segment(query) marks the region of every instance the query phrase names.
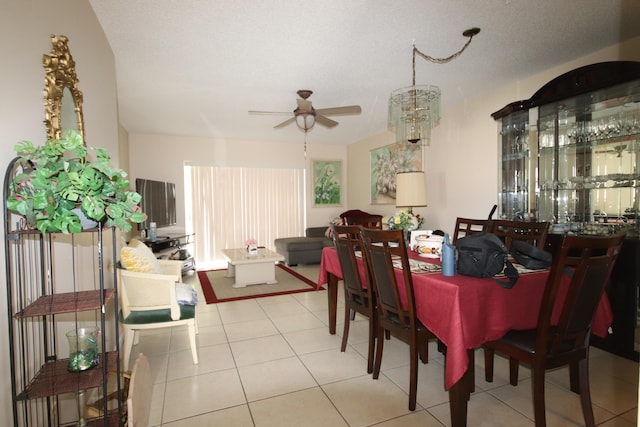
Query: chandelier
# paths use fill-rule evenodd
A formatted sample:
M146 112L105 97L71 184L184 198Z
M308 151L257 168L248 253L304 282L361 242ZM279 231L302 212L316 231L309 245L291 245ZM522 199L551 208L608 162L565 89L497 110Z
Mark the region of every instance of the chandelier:
M396 132L396 143L408 143L415 144L419 142L423 145L429 145L431 134L431 129L439 124L441 92L439 87L431 85L416 85L415 71L416 54L431 62L442 64L449 62L457 57L469 46L473 37L479 33L480 29L476 27L463 31L463 36L469 38L465 45L456 53L446 58L434 58L420 51L413 44L413 56L412 63L413 71L412 86L401 88L393 91L389 98L388 129Z

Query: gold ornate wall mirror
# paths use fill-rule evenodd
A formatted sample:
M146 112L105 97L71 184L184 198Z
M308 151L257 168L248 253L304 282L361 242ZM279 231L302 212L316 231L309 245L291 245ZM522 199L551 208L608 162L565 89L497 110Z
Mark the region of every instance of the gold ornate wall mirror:
M52 48L50 54L43 54L43 65L45 72L45 85L43 93L45 109L45 123L48 139L59 139L63 129L71 128L76 130L84 137L84 123L82 105L83 99L82 92L77 88L78 81L74 61L68 47L68 39L65 35L56 36L51 34Z

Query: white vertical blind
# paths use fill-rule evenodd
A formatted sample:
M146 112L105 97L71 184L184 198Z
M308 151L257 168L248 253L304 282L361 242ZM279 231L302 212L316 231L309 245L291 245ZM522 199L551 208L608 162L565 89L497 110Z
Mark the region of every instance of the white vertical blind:
M274 239L280 237L298 236L303 234L305 217L304 169L216 167L206 166L186 166L185 180L187 231L195 233L194 257L198 268L217 268L227 265L220 253L220 249L244 247L247 239L254 238L258 244L274 250Z

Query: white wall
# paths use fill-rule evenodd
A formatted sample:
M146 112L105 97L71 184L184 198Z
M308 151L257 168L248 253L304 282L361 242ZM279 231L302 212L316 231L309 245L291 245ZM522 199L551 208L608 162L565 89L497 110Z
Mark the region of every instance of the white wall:
M42 91L44 87L44 71L42 65L42 55L51 52L50 34L69 36L70 51L75 61L79 82L79 89L84 93L84 111L86 135L89 144L108 149L117 164L119 159L115 72L113 55L100 26L87 0L37 0L19 1L3 0L0 15L0 50L3 54L0 84L0 128L2 132L2 142L0 146L0 167L4 175L9 162L15 155L13 147L16 142L27 139L37 143L43 143L46 137ZM0 425L11 425L11 393L9 369L7 318L7 302L5 278L5 266L3 262L0 266L0 312L5 320L0 323L0 388ZM4 245L0 245L0 257L4 260ZM0 228L3 237L5 232L3 223Z
M252 141L142 134L129 133L131 166L130 175L132 183L137 177L176 183L176 196L178 201L184 200L184 179L183 170L185 164L252 167L284 167L307 168L307 226L329 225L330 220L346 209L347 191L343 193L343 207L313 208L310 167L312 159L325 160L343 160L343 180L346 175L346 147L342 145L307 144L306 158L302 140L299 145L271 143L259 141ZM177 203L177 229L185 229L185 217L184 204Z
M490 114L512 102L529 98L542 86L550 80L570 70L593 63L618 60L640 60L640 37L621 45L617 45L567 63L523 80L507 82L501 90L481 99L470 99L459 105L442 112L440 126L434 129L430 146L425 148L425 167L428 207L414 210L426 216L424 228L437 229L452 232L457 216L480 218L487 217L492 206L497 203L498 151L497 125ZM394 142L394 137L390 132L348 146L349 206L387 215L393 213L395 207L391 205L370 205L368 192L369 150Z

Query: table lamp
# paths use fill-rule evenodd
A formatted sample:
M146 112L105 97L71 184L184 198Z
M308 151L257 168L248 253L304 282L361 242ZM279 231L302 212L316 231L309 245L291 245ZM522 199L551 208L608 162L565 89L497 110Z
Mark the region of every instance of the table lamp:
M396 207L406 207L409 212L412 212L412 207L427 206L426 197L426 183L425 176L423 171L412 171L410 172L401 172L396 175Z

